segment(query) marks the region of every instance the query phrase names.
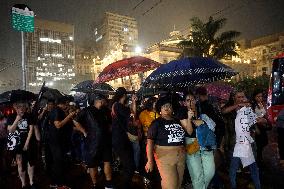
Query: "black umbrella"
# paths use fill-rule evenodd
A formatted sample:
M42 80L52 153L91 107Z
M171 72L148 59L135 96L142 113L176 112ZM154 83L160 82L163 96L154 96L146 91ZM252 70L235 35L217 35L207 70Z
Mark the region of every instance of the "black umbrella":
M10 100L11 103L22 101L26 101L27 102L31 101L36 100L37 96L33 93L32 92L18 89L19 90L13 90L11 91Z
M76 92L91 93L99 93L108 94L114 92L114 88L110 85L106 83L95 83L94 80L87 80L82 82L81 82L75 86L75 87L71 90Z
M156 95L161 94L167 94L168 92L168 90L164 89L166 90L161 89L151 88L147 88L142 86L137 92L138 93L136 93L138 97L147 97Z
M44 87L43 91L42 98L49 100L57 100L57 99L62 97L64 96L66 96L59 91L59 90L46 87Z
M5 92L0 94L0 104L9 103L10 102L11 92L12 91L7 91Z

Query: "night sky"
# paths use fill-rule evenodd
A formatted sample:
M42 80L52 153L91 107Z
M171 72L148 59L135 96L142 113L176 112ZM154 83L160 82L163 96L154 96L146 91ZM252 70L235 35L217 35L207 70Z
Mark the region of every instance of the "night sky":
M135 17L137 19L139 28L139 44L143 47L154 43L166 38L175 25L177 30L184 30L189 24L190 18L197 16L204 20L211 15L215 17L226 17L228 21L225 29L239 30L242 34L241 38L245 38L250 39L269 34L284 31L284 0L164 0L147 13L142 15L160 0L144 0L136 9L132 9L142 0L17 0L0 0L0 58L4 58L8 61L19 61L21 55L20 36L19 32L12 31L10 21L10 9L14 4L21 3L27 4L35 13L38 18L58 21L75 24L75 42L80 43L90 36L90 25L95 22L99 21L102 17L104 12L108 11Z

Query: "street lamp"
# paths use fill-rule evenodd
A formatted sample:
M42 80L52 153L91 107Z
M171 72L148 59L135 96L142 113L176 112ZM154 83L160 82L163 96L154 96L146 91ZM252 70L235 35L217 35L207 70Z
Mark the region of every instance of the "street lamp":
M142 48L140 46L136 46L135 51L135 53L141 53L142 52Z

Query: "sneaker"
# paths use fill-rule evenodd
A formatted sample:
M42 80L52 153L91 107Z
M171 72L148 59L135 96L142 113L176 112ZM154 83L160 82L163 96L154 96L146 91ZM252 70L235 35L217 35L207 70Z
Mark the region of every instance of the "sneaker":
M48 186L52 189L54 188L55 189L59 186L55 184L51 184Z
M60 186L55 189L72 189L70 187L63 185L64 186Z
M91 189L99 189L95 184Z
M35 189L39 188L35 183L31 185L30 189Z
M105 189L113 189L113 186L112 181L106 181L105 184Z

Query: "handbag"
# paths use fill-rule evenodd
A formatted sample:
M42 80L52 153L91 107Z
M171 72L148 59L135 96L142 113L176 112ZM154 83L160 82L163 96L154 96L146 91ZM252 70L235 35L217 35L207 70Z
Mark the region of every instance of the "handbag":
M138 136L134 135L130 134L132 133L127 132L128 139L132 142L137 142L138 140Z
M189 155L191 155L195 153L200 150L200 147L196 138L195 138L193 142L189 144L186 145L186 150Z

